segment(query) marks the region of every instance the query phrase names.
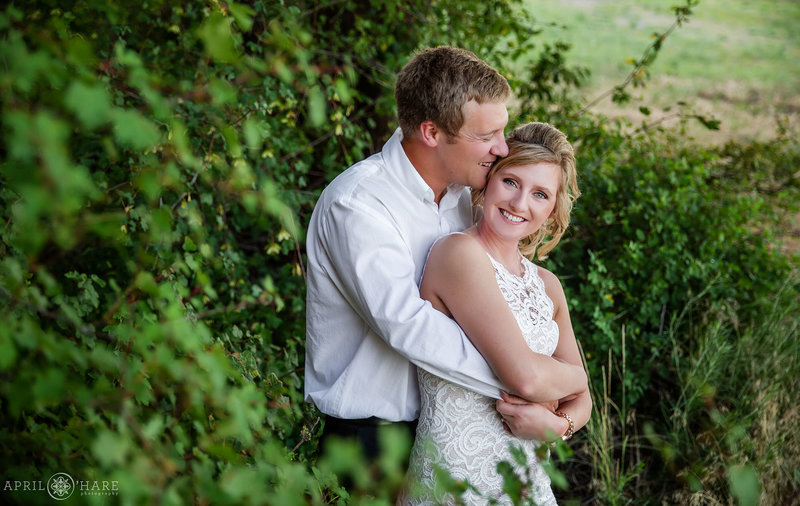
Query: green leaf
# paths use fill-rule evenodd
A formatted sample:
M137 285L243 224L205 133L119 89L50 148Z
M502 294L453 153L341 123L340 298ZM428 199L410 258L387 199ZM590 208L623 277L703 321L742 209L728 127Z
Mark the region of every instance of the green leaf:
M514 469L510 463L506 461L501 461L497 463L496 468L498 472L503 478L503 492L511 498L514 504L519 504L521 500L524 486L523 482L519 478L514 471Z
M310 124L314 127L319 127L326 121L326 107L327 105L325 97L319 86L314 86L309 90L308 97L308 111Z
M244 139L248 149L255 150L259 149L269 133L269 128L266 122L252 118L248 118L243 125L243 131Z
M221 63L235 63L238 59L238 55L235 47L230 25L227 19L219 12L215 10L208 18L199 29L198 33L204 44L205 49L208 55L213 59Z
M131 445L128 438L117 433L106 430L99 434L92 444L92 453L103 466L109 467L122 465Z
M185 236L184 239L183 245L182 247L184 251L191 252L197 251L197 247L196 245L190 236Z
M131 148L138 150L145 150L153 147L158 141L160 136L158 130L153 123L136 111L123 109L116 109L112 111L113 129L115 136L120 143Z
M704 127L710 130L719 130L721 123L721 121L714 118L710 118L700 115L695 115L694 118L698 120Z
M253 19L255 12L252 8L246 5L237 3L229 3L228 7L237 24L243 32L249 32L253 24Z
M228 81L216 78L211 78L209 85L209 91L215 103L220 104L232 104L236 102L237 98L237 91Z
M742 464L738 465L733 465L728 468L728 479L732 494L737 499L739 506L754 506L758 504L761 491L761 487L758 476L754 468L748 464Z
M6 322L0 330L0 370L8 370L15 362L17 358L17 351L10 333L10 322Z
M86 39L75 37L67 41L68 60L73 64L80 66L91 66L96 64L96 58L91 45Z
M51 366L38 376L33 386L33 393L36 403L45 406L59 403L63 398L66 392L65 387L66 376L62 370Z
M145 438L150 441L155 441L163 432L165 426L164 419L162 415L154 415L149 422L145 424L142 428L142 433Z

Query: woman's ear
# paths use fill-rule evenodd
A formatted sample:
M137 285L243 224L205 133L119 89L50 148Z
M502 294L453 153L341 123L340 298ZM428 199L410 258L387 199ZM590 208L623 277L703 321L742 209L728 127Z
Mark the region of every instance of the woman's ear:
M421 123L419 127L421 140L429 147L435 147L440 143L442 133L432 121L428 120Z

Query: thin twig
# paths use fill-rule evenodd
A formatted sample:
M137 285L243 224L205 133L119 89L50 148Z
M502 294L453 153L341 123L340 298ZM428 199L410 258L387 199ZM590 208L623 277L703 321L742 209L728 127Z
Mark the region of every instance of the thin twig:
M269 304L256 300L258 301L244 301L231 305L212 309L194 314L193 318L199 320L215 316L221 314L239 310L256 305L265 306Z
M16 297L4 287L0 287L0 295L6 297L12 305L18 305L35 312L40 316L48 319L54 321L59 324L69 326L76 332L97 338L108 343L112 343L117 340L110 334L104 332L96 331L93 325L84 325L80 326L73 321L62 314L57 313L44 308L38 307L32 303Z
M299 242L295 236L294 241L296 258L301 270L301 272L304 282L306 281L306 273L300 250Z
M328 133L314 140L302 147L296 150L292 153L286 154L277 161L281 163L296 157L305 151L327 140L334 135L334 131L330 130ZM351 123L358 120L374 108L374 104L370 104L370 105L350 119Z
M118 184L106 190L106 192L107 194L124 186L127 185L131 184L131 182L129 181L125 181L123 182Z
M646 48L636 66L627 76L623 83L608 90L598 96L578 111L578 116L584 113L589 109L616 91L626 88L635 78L644 67L652 62L650 55L654 52L656 52L660 49L657 49L670 34L678 27L682 25L684 18L679 16L665 32L657 37L655 41Z
M676 112L662 117L650 123L643 125L635 130L634 133L645 131L667 121L671 119L679 118L684 115L680 112Z
M320 421L320 417L317 417L312 424L311 428L304 426L301 430L301 440L295 446L291 451L294 453L301 445L311 439L311 435Z

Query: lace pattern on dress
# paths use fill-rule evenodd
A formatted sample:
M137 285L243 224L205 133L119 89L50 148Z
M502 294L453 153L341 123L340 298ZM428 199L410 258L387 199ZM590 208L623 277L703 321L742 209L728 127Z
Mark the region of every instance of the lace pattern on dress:
M444 468L456 479L467 480L481 493L482 497L469 490L462 497L466 504L487 504L490 497L498 500L498 504L510 504L510 497L502 495L503 478L496 470L497 463L502 460L515 463L508 448L510 443L522 447L527 457L529 472L528 477L534 487L528 492L538 505L556 505L550 485L550 480L535 456L537 442L515 438L504 429L501 418L495 409L495 400L460 387L420 369L418 373L421 393L421 409L416 438L411 456L409 476L415 487L399 502L407 505L451 504L456 502L438 491L434 471L434 465ZM523 276L516 276L490 256L500 290L512 311L528 346L536 352L551 355L555 350L558 340L558 327L553 318L554 307L552 301L546 294L543 281L538 274L537 267L525 258L521 258L524 271ZM521 478L523 470L514 464L515 471Z

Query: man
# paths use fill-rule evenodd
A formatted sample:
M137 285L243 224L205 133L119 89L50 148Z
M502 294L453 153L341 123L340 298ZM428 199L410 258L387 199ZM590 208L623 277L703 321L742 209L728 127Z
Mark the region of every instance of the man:
M491 164L508 153L503 131L508 121L507 104L511 91L506 79L470 51L449 47L439 47L420 52L399 72L395 92L400 127L379 152L340 174L323 192L312 215L307 238L308 268L305 398L327 415L322 444L331 435L357 437L369 458L378 456L377 432L380 425L393 421L412 425L419 413L419 395L415 365L482 394L497 397L502 385L456 323L419 297L418 286L430 246L442 235L467 228L473 221L468 187L483 188ZM525 405L509 405L519 412Z

